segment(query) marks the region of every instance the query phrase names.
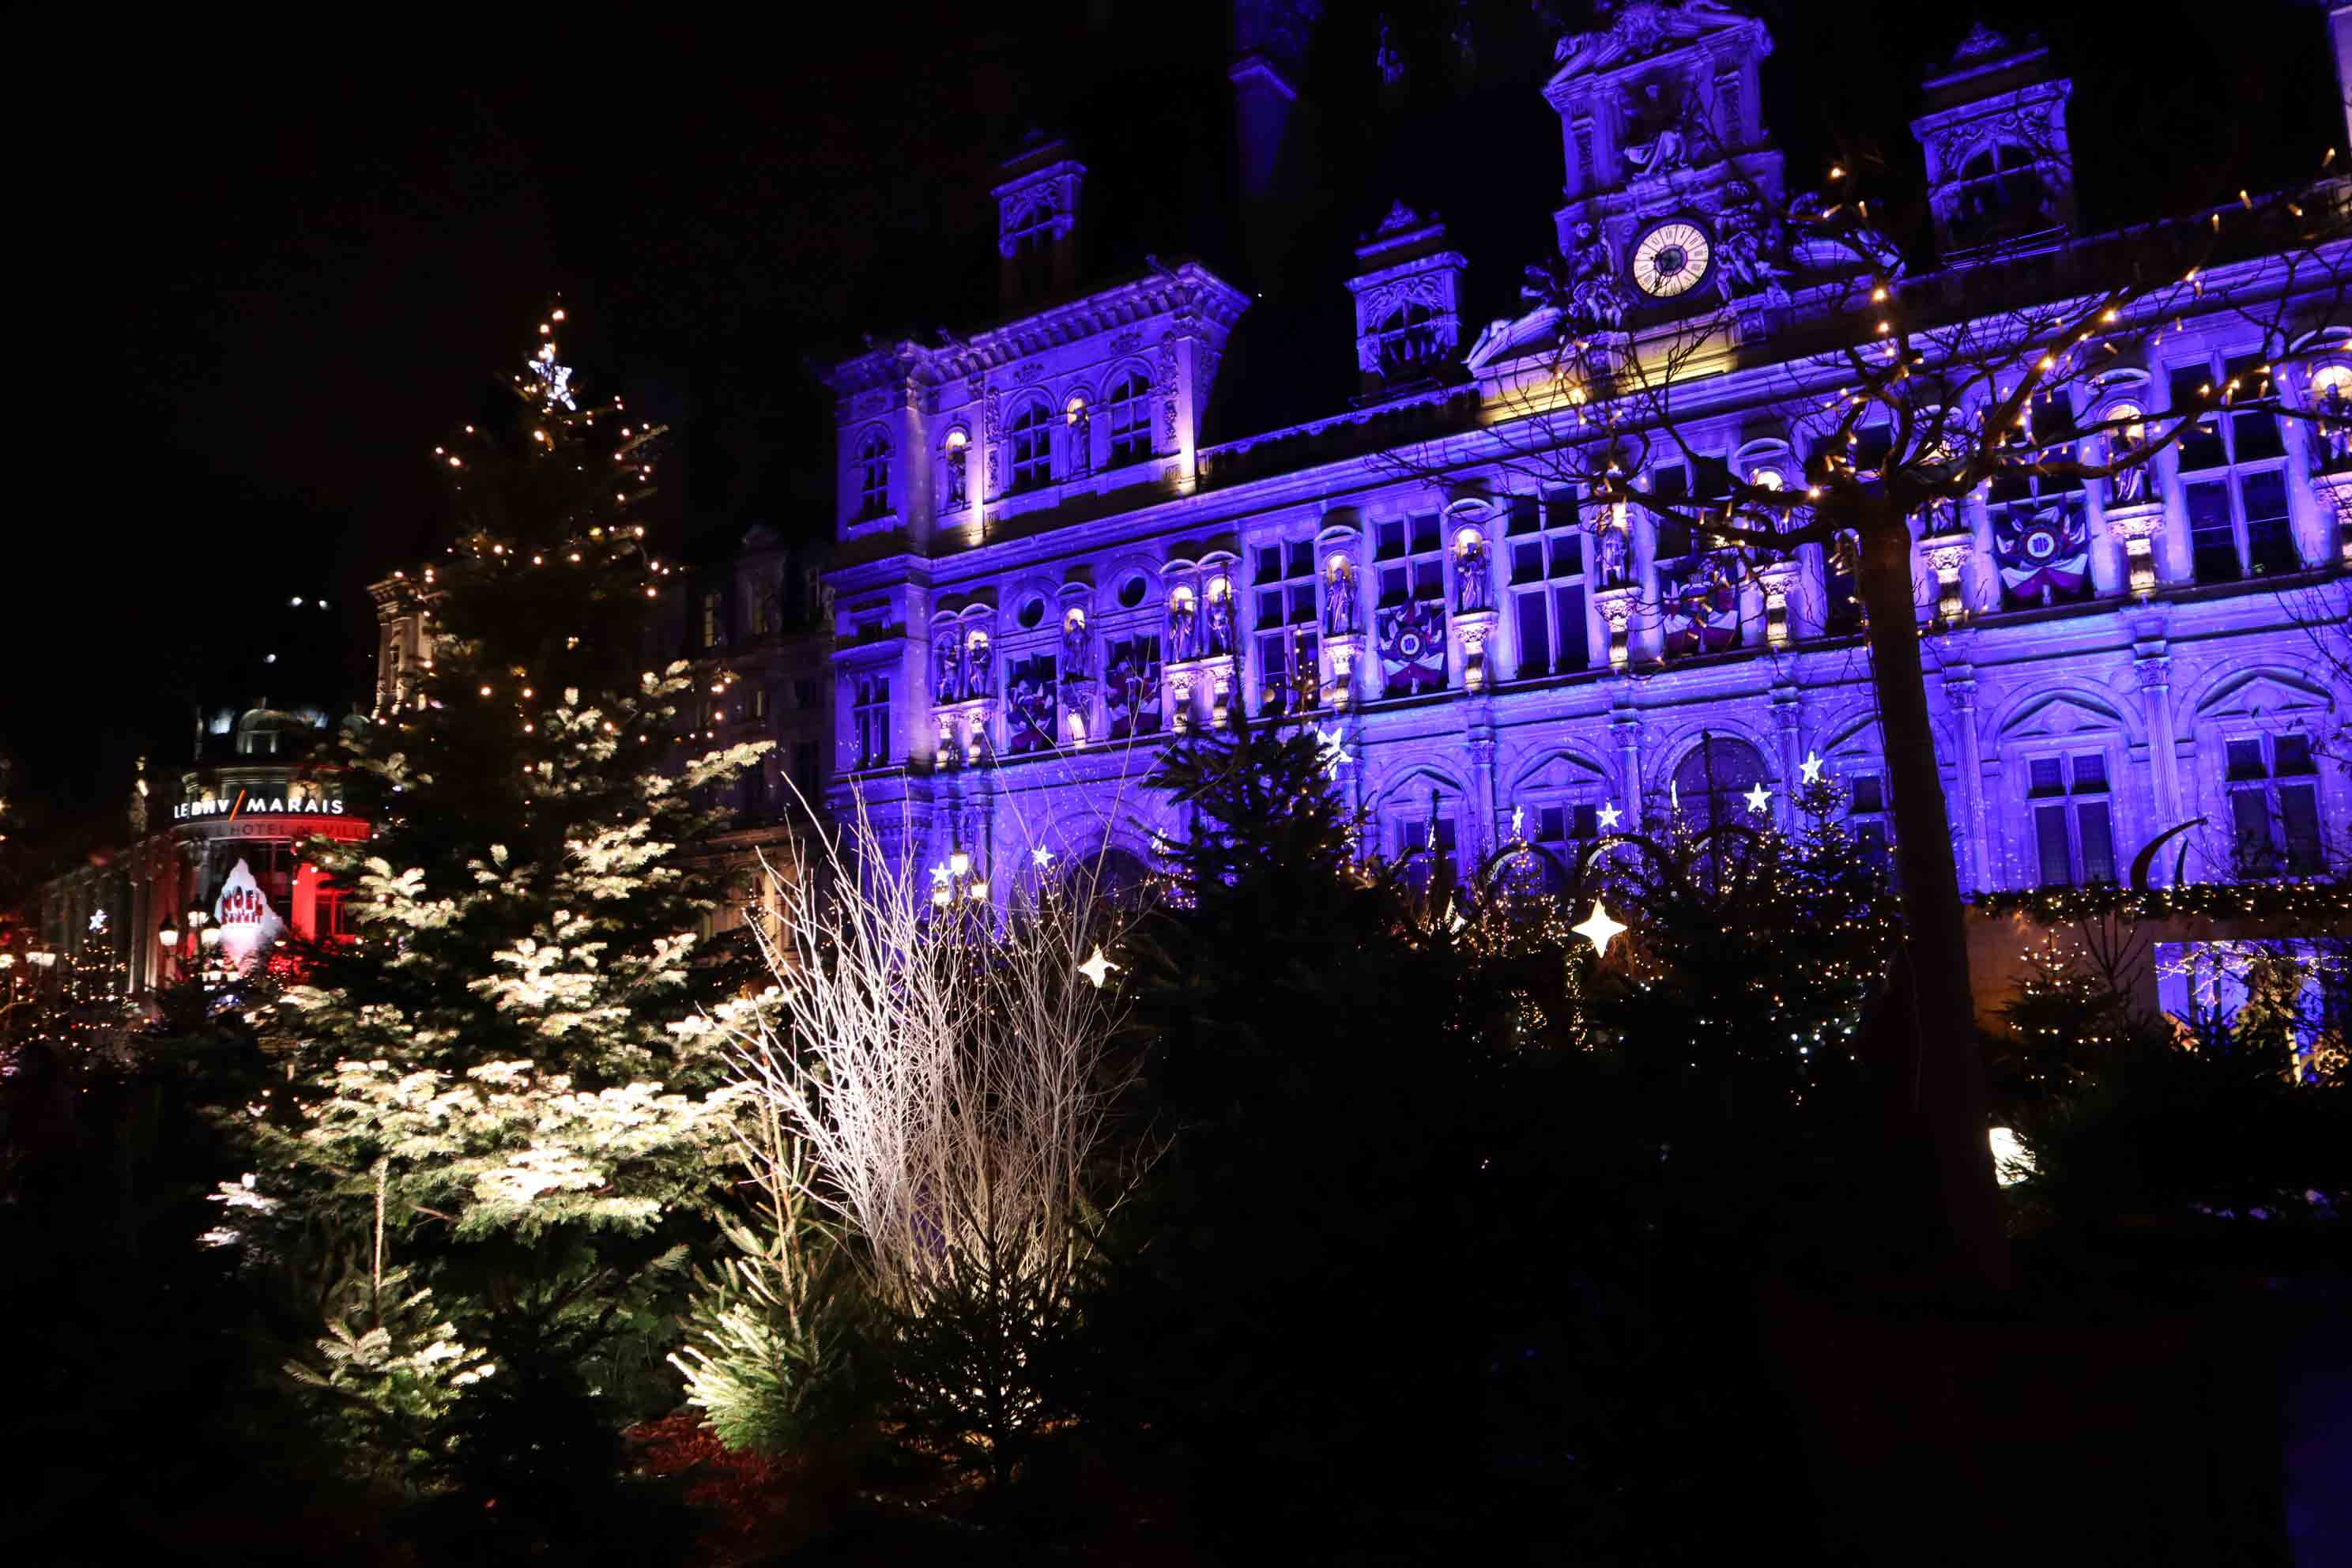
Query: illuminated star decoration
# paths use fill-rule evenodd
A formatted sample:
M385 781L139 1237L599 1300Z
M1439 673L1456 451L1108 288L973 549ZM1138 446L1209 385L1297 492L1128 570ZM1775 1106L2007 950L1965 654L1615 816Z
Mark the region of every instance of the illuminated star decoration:
M1815 752L1810 752L1801 766L1802 771L1802 783L1809 785L1821 782L1822 774L1824 764Z
M551 407L560 405L569 410L576 410L576 404L568 387L572 370L555 362L555 343L549 342L541 345L536 356L527 363L527 370L538 384L538 390L543 406Z
M1335 774L1339 767L1352 759L1346 748L1344 731L1336 729L1316 731L1321 756L1327 774Z
M954 874L947 863L942 862L930 868L930 875L935 886L944 886L951 880Z
M1031 852L1033 863L1041 869L1048 868L1055 858L1054 852L1048 847L1041 846L1033 848Z
M1105 985L1108 973L1119 967L1108 959L1098 943L1089 958L1078 967L1078 973L1087 978L1097 991Z
M89 920L88 926L89 931L94 933L100 933L106 930L108 920L107 912L103 909L93 910Z
M1760 814L1766 813L1771 792L1759 781L1743 796L1750 813Z
M1679 816L1678 780L1670 780L1669 791L1670 809L1675 815Z
M1598 825L1605 831L1613 831L1622 818L1622 812L1612 802L1602 804L1597 815Z
M1600 900L1596 900L1591 913L1585 921L1570 929L1592 943L1598 952L1605 956L1611 941L1629 928L1610 915Z
M1524 822L1525 811L1523 806L1515 805L1513 809L1512 821L1512 837L1514 841L1524 841Z

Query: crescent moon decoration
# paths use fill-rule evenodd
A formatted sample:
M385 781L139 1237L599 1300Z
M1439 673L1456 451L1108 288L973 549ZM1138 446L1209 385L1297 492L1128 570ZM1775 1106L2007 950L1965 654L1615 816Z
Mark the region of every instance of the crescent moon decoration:
M2149 892L2147 879L2158 852L2165 843L2207 823L2208 817L2200 816L2168 828L2147 842L2136 856L2131 868L2128 885L2136 895ZM2179 867L2185 868L2185 858L2188 847L2183 845ZM2176 868L2175 881L2179 880L2179 869Z

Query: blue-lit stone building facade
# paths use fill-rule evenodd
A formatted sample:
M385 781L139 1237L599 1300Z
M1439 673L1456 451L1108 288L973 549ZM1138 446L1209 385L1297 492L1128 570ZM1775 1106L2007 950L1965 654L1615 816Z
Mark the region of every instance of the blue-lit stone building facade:
M1742 812L1759 784L1766 814L1786 822L1808 771L1824 773L1866 841L1885 842L1889 800L1859 607L1839 552L1811 546L1736 569L1638 507L1599 508L1573 485L1529 479L1525 411L1562 327L1541 309L1482 326L1464 321L1464 279L1474 264L1515 274L1525 257L1465 258L1439 222L1398 205L1364 237L1349 280L1360 395L1307 423L1202 443L1229 341L1250 329L1251 298L1196 263L1164 265L1090 293L1071 287L1088 174L1070 148L1043 143L1009 163L997 193L1006 298L1051 300L969 336L878 346L835 367L840 475L835 595L835 808L860 795L885 834L928 863L962 848L1009 898L1047 847L1056 870L1107 849L1144 865L1181 815L1141 783L1167 736L1234 713L1306 712L1332 740L1339 785L1367 813L1369 849L1395 858L1438 847L1475 868L1514 835L1562 847L1667 809ZM2344 614L2352 460L2323 426L2263 411L2221 416L2138 471L2058 489L1979 492L1916 547L1917 612L1963 889L2015 889L2119 878L2149 838L2189 820L2187 875L2199 880L2316 870L2352 837L2352 790L2325 755L2352 696L2315 644ZM1687 492L1707 466L1801 484L1812 441L1772 345L1841 292L1810 258L1754 244L1758 204L1787 200L1757 70L1774 45L1762 25L1712 5L1634 5L1601 31L1565 40L1544 97L1559 116L1566 200L1554 216L1563 263L1662 321L1679 292L1733 347L1691 366L1678 428L1696 458L1659 459L1637 484ZM2066 118L2071 86L2041 50L1979 34L1927 88L1917 135L1931 184L1937 255L1904 286L1941 288L1992 257L2063 293L2072 258L2117 240L2078 233ZM2199 385L2256 373L2252 332L2235 311L2194 310L2042 418L2158 423ZM2284 395L2314 405L2352 385L2352 351L2300 357ZM1245 110L1282 86L1278 64L1250 57L1234 71ZM1349 354L1345 341L1284 342L1287 355ZM2243 285L2274 263L2234 262Z

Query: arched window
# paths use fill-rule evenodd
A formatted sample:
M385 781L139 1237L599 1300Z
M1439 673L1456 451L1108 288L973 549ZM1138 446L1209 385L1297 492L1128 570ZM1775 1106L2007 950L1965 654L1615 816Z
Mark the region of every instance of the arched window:
M1116 846L1107 846L1095 855L1072 867L1063 881L1065 894L1072 899L1101 900L1128 910L1138 906L1147 894L1150 870L1144 861L1132 852Z
M1439 356L1440 345L1434 324L1435 312L1425 303L1408 300L1400 304L1379 322L1375 328L1383 374L1391 378L1419 374Z
M948 431L943 447L944 478L943 507L948 510L961 509L969 504L970 442L969 433L961 426Z
M1118 468L1146 460L1151 454L1150 383L1140 372L1131 371L1114 383L1104 402L1109 443L1109 466Z
M1011 492L1017 494L1036 490L1052 479L1051 447L1052 420L1045 403L1031 401L1016 413L1011 424Z
M858 449L859 519L864 520L885 516L889 510L889 449L887 440L880 430L867 432Z
M1695 833L1732 823L1762 828L1772 825L1769 812L1755 810L1756 790L1765 787L1766 771L1762 755L1754 746L1739 739L1708 736L1681 762L1674 773L1672 803L1681 822Z
M2011 143L2000 143L1979 151L1963 164L1951 209L1954 237L1964 245L1984 244L2039 231L2052 225L2047 192L2030 150Z
M1068 429L1067 472L1074 478L1086 477L1092 472L1092 426L1091 413L1085 395L1072 395L1066 406L1065 416Z

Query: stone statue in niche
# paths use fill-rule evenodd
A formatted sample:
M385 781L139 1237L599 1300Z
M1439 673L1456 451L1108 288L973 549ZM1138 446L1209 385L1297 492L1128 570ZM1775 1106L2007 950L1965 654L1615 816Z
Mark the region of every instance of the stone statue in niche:
M1169 658L1180 663L1196 656L1197 612L1190 589L1180 588L1171 595L1169 616Z
M1083 613L1073 610L1066 619L1062 652L1062 678L1066 682L1084 679L1088 667L1087 626Z
M1229 587L1221 582L1212 585L1209 596L1206 653L1212 657L1231 655L1234 651L1234 637L1232 595Z
M1482 611L1491 608L1491 586L1488 549L1483 536L1470 532L1458 544L1455 565L1457 610L1465 613Z
M2327 470L2332 472L2352 465L2352 398L2346 395L2347 378L2340 370L2325 380L2318 401L2324 459Z
M951 510L968 506L968 490L970 462L968 447L953 445L948 451L946 467L947 488L946 507Z
M1627 580L1627 542L1624 531L1610 523L1604 523L1600 531L1599 557L1601 585L1604 587L1622 586Z
M1083 478L1091 474L1092 461L1090 411L1083 401L1074 399L1067 414L1068 438L1068 471L1071 477Z
M2144 460L2118 468L2109 479L2109 505L2135 505L2147 498L2148 466ZM2137 425L2116 430L2109 437L2110 462L2125 462L2132 458L2138 444L2132 436Z
M991 695L990 680L992 654L989 640L984 634L974 633L969 641L966 676L962 695L972 700Z
M934 703L941 705L954 702L961 699L961 680L960 639L956 632L950 630L939 635L935 640Z
M1665 83L1654 80L1626 93L1623 105L1629 133L1622 152L1627 162L1636 173L1653 175L1688 167L1698 128L1685 94L1671 100L1665 94Z
M1349 635L1359 630L1360 606L1355 567L1346 556L1336 556L1330 563L1326 585L1325 626L1330 635Z

